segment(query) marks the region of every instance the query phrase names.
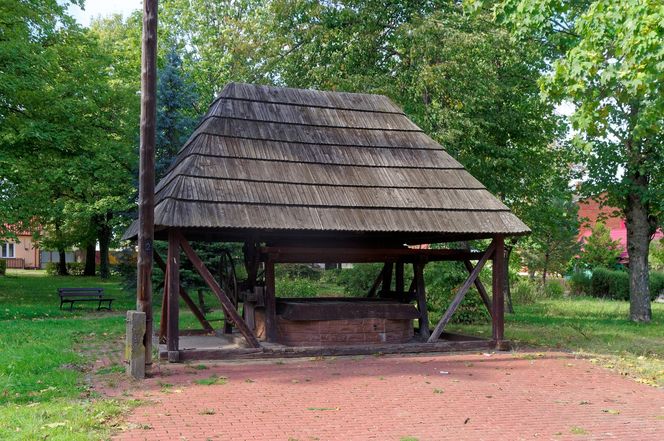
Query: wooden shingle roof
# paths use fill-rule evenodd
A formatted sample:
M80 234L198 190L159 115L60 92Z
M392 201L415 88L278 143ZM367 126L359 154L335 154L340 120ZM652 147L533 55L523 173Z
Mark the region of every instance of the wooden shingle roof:
M429 234L447 236L487 237L494 234L519 235L530 231L507 207L491 194L436 142L428 136L385 96L282 88L230 83L210 106L208 113L178 154L175 162L155 190L155 230L176 227L190 229L333 232ZM138 227L134 223L124 237L134 237Z

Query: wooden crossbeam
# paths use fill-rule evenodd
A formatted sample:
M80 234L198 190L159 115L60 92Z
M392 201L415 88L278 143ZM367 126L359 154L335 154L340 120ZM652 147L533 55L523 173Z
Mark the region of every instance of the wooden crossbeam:
M461 249L426 249L398 248L345 248L284 247L277 246L260 248L261 260L266 261L268 257L275 263L306 263L329 262L357 263L378 262L400 262L439 261L478 260L482 253Z
M217 296L221 303L225 313L235 324L250 346L256 348L261 347L254 334L248 327L245 321L240 317L231 301L201 260L197 255L189 243L179 231L177 234L181 247L194 267L204 280L208 286Z
M474 283L482 299L482 300L491 317L493 314L491 300L484 286L479 278L477 278ZM470 275L473 271L474 267L469 260L465 260L464 264Z
M478 263L472 271L469 276L459 289L456 294L450 305L435 328L428 340L429 343L436 342L440 337L445 327L455 312L465 296L471 285L473 285L479 274L486 262L492 255L495 249L495 242L492 242L480 259Z
M179 294L190 309L205 331L210 332L214 332L214 329L184 288L180 283L179 290ZM166 274L166 264L156 250L154 250L154 257L156 265ZM165 322L161 324L160 333L160 339L162 336L162 329L165 334ZM162 311L162 321L164 321L165 313ZM163 305L166 305L166 297L164 297Z

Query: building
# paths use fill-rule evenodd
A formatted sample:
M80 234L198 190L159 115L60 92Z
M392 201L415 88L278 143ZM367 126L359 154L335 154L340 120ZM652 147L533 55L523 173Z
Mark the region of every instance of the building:
M30 269L36 269L41 268L42 262L41 253L30 232L17 232L17 240L11 239L7 239L3 242L1 242L0 257L7 262L7 268Z
M589 198L587 199L582 199L578 201L578 218L580 222L578 240L581 241L592 234L592 230L598 222L603 222L610 231L611 240L616 240L620 242L622 249L620 257L621 262L626 263L630 260L627 251L627 234L626 223L621 211L615 207L605 206L601 207L598 201ZM658 230L653 239L661 239L664 235L661 230Z

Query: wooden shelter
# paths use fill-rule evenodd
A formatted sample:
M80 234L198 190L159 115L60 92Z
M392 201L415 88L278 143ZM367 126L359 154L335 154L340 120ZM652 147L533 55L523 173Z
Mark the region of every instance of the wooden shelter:
M156 263L166 272L164 309L162 313L162 335L169 360L232 356L303 355L433 351L503 345L503 311L504 237L527 234L530 229L385 96L282 88L232 83L225 87L155 189L154 238L169 240L167 261L156 255ZM366 299L278 300L274 280L275 263L378 262L385 264ZM244 339L243 348L180 348L178 299L183 298L208 334L215 331L179 283L180 249L220 300L228 323L225 333L232 333L231 325ZM423 269L429 261L452 260L464 262L469 275L435 328L429 327ZM244 243L244 262L249 276L231 293L202 262L188 242L192 240ZM476 287L492 317L493 329L492 340L462 339L442 332L472 285ZM475 239L492 239L486 250L416 248L412 245L466 241ZM492 297L477 276L488 260L493 260ZM341 341L328 339L331 322L340 323L355 337ZM310 345L292 336L300 330L301 337L317 332ZM414 265L413 281L404 280L404 265ZM124 237L135 238L139 227L134 223ZM377 329L378 341L371 341L367 328ZM416 336L409 328L415 318L419 324Z

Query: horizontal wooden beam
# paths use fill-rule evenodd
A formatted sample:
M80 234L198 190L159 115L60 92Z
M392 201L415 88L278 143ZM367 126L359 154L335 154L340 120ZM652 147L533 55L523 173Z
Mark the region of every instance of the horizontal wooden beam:
M393 344L365 345L334 346L322 347L295 347L279 346L255 348L218 348L181 350L178 357L182 361L207 360L252 359L287 358L327 356L342 356L388 354L423 353L459 351L470 350L474 351L491 349L495 347L495 343L489 340L482 340L474 339L465 341L446 341L442 340L434 343L415 343ZM161 353L162 358L167 354Z
M327 248L293 247L262 247L260 251L261 255L261 261L267 261L268 257L276 263L317 263L321 262L336 263L400 262L447 261L479 260L484 253L460 249L423 249L401 248L337 248L333 247Z

